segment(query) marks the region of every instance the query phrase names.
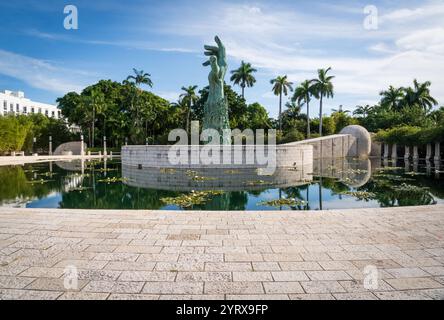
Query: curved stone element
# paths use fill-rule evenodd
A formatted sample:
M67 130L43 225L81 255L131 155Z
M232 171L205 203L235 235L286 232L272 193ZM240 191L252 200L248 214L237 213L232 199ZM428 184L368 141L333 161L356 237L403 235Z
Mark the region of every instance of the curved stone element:
M241 146L232 145L228 146L221 146L217 151L211 152L211 157L213 161L210 163L206 161L208 152L205 146L178 146L152 145L150 146L123 146L121 153L122 164L139 168L255 168L264 168L273 170L276 168L290 168L301 165L312 165L313 159L313 147L310 145L281 145L270 147L264 146L262 149L255 145ZM184 155L183 162L178 163L171 159L179 155Z
M358 125L352 125L348 126L341 130L340 134L350 135L356 138L356 155L354 156L361 158L365 158L369 156L371 152L372 148L372 141L370 133L363 127Z
M53 155L65 155L70 152L72 152L72 155L81 155L81 142L79 141L77 142L70 142L59 145L54 152ZM85 142L84 144L84 150L88 149L87 148L87 146Z

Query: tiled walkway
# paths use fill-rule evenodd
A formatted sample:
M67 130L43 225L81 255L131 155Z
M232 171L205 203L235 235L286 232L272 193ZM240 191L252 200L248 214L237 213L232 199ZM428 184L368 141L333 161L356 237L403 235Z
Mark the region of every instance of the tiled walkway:
M380 209L368 209L316 212L183 212L48 210L0 209L0 298L7 299L260 299L444 299L444 205L420 208ZM376 269L377 281L370 282L371 276ZM76 269L78 280L74 279Z

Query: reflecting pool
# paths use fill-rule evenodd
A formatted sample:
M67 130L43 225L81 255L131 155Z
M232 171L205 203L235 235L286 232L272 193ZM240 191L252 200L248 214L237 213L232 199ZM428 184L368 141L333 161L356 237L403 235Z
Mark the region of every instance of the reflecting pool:
M425 205L444 203L444 163L424 162L383 162L378 159L367 160L347 159L326 159L321 162L316 162L309 166L279 169L272 175L264 174L261 170L247 169L234 170L218 169L195 170L189 169L142 169L122 166L120 161L88 161L52 162L0 167L0 207L107 209L151 209L174 210L307 210Z

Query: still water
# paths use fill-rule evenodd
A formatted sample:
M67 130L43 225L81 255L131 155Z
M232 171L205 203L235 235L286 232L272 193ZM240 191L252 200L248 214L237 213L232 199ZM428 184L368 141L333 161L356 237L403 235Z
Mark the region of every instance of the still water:
M327 160L315 163L311 166L279 169L272 175L263 175L259 170L249 169L236 170L210 169L197 171L184 169L141 169L122 166L119 160L109 161L92 161L52 162L0 167L0 207L58 208L105 209L152 209L175 210L307 210L424 205L432 205L444 202L444 168L442 163L425 162L413 163L385 163L378 160Z

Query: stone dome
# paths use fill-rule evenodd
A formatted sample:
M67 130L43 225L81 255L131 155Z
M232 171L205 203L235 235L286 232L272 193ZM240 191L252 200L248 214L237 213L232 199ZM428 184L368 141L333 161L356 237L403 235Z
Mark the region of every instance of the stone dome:
M370 133L363 127L358 125L350 125L352 126L348 126L341 130L340 134L346 134L351 135L357 139L357 152L356 156L360 158L365 158L369 156L370 155L372 146L371 137Z

